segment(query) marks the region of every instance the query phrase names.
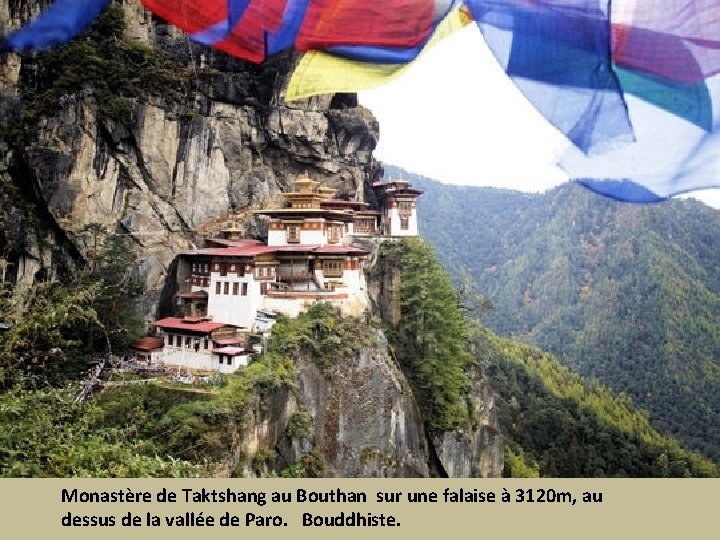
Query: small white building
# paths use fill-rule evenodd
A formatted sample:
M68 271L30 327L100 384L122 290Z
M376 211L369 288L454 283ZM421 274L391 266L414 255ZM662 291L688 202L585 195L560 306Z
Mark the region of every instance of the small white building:
M405 237L418 235L418 225L416 200L423 192L415 189L405 180L397 180L386 183L374 183L373 188L378 203L381 216L381 230L383 235L388 236Z
M162 356L164 345L164 339L154 336L143 336L133 344L134 356L134 360L139 364L150 366L155 366L159 364Z
M245 338L237 333L237 328L232 325L211 321L206 318L186 318L169 317L155 321L153 325L157 330L157 337L163 344L162 352L156 356L157 365L176 368L189 372L204 371L217 371L229 373L248 364L249 354L244 348Z

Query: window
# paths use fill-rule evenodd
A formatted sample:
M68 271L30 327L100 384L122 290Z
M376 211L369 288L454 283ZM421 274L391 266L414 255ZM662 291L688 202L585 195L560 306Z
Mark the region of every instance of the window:
M231 272L235 272L236 270L236 266L235 264L231 264L230 266L230 270Z
M204 349L208 349L209 347L209 342L208 338L205 338L204 341Z
M238 282L234 282L233 285L233 295L238 295L239 288L239 284Z
M242 295L245 296L248 294L248 284L246 283L242 283Z
M166 341L167 345L172 346L172 344L173 340L171 335L167 335L166 337Z
M185 346L186 348L190 348L191 346L191 338L189 337L185 337Z
M228 265L224 263L223 262L220 266L220 272L221 276L226 276L227 274L228 269Z
M223 355L219 355L219 364L223 364L223 360L224 356Z
M197 271L197 265L198 264L194 263L192 265L192 271L195 272Z
M182 345L182 339L180 335L177 335L176 338L176 347L181 347Z
M336 243L340 240L340 236L341 230L339 226L330 226L329 229L328 242L331 243Z
M224 282L223 287L223 294L228 295L229 293L229 282Z
M219 295L221 292L221 284L220 282L216 282L216 284L215 293Z
M268 287L268 283L266 282L264 282L260 284L260 291L261 295L265 295L267 293Z
M216 271L216 272L220 270L220 265L219 263L215 263L214 266L214 271Z
M343 272L342 265L342 261L323 261L323 273L325 277L342 277Z
M409 218L405 217L401 217L400 220L400 226L401 230L408 230L409 228Z
M410 201L400 201L399 204L399 211L402 213L411 213L412 211L413 203Z
M287 225L287 243L299 243L300 241L299 227L296 225Z
M227 365L232 366L233 364L233 359L235 359L231 356L228 356L227 359Z

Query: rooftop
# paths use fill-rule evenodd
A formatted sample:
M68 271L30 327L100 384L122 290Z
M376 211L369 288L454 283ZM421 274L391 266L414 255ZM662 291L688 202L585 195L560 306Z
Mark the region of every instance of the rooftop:
M249 257L264 254L305 253L327 254L328 253L339 254L368 255L368 251L353 246L335 245L303 244L292 244L294 245L270 246L259 245L243 246L233 246L213 248L207 248L191 252L184 252L183 255L204 255L226 257ZM189 298L194 298L197 296L183 296Z
M229 346L225 347L221 347L212 349L212 354L222 354L230 356L235 356L240 355L246 353L245 349L241 347L232 347Z
M165 347L164 346L164 342L162 338L151 336L144 336L135 341L132 346L133 349L144 351L150 351Z
M168 330L183 331L197 333L209 333L220 328L232 326L224 323L213 322L206 319L185 317L185 318L169 317L152 322L152 325L160 328L164 330Z

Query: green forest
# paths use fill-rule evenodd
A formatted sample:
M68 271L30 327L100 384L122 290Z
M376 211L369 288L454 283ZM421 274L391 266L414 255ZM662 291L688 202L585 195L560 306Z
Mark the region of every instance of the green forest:
M720 212L693 200L674 200L656 205L630 205L611 201L570 183L543 194L528 194L505 190L445 185L389 167L385 175L405 177L426 193L419 201L421 234L437 247L439 256L459 281L465 271L492 308L483 315L483 323L501 335L532 344L551 353L591 384L600 381L648 412L652 425L720 462L720 269Z

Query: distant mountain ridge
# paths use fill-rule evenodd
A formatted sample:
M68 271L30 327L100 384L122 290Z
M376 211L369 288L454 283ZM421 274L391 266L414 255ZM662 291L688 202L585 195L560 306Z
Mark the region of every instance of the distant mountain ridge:
M498 333L532 343L552 353L585 378L595 378L630 396L637 405L648 410L654 425L720 462L720 223L720 212L694 200L675 200L656 205L638 206L611 201L570 183L541 194L530 194L498 189L447 185L386 165L386 177L404 177L426 193L419 201L420 233L432 243L453 274L465 265L476 280L480 291L492 301L494 308L482 321Z

